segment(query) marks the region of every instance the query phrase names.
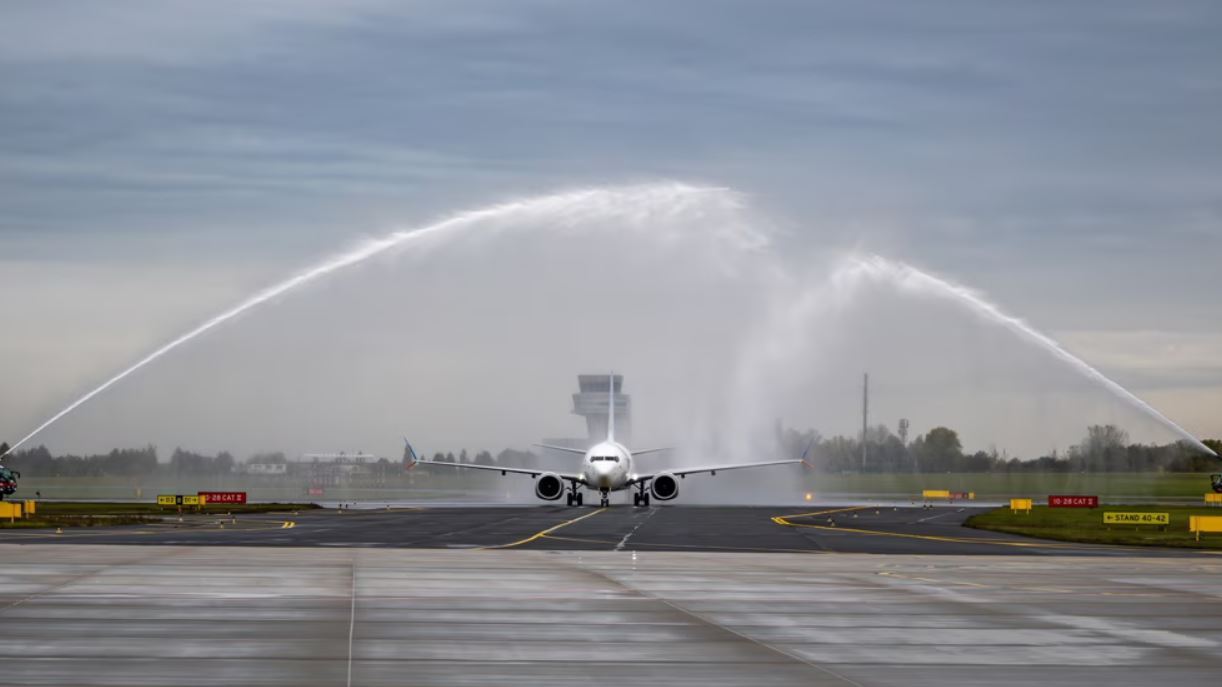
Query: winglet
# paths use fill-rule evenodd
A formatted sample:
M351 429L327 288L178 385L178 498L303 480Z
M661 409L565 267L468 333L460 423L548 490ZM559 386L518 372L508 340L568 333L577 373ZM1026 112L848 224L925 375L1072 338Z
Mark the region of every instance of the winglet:
M608 411L608 427L607 442L614 442L615 426L615 404L614 373L609 374L609 387L608 398L609 402Z
M806 460L807 459L816 440L812 437L806 448L801 455L802 464L809 469L814 469L814 465Z
M416 453L407 438L403 437L405 444L405 457L410 459L406 468L409 470L415 467L420 461Z

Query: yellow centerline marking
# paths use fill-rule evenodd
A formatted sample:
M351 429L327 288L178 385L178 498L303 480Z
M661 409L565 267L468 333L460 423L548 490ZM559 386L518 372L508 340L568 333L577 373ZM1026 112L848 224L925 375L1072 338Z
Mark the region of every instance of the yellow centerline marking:
M849 507L825 510L806 513L793 514L781 516L776 516L770 519L777 524L788 526L809 526L796 523L789 522L788 518L812 517L850 511L868 509L870 506L854 506Z
M599 509L573 519L568 520L536 533L526 538L506 544L476 547L472 550L504 549L520 546L534 541L544 537L553 532L603 512L607 508L599 508Z

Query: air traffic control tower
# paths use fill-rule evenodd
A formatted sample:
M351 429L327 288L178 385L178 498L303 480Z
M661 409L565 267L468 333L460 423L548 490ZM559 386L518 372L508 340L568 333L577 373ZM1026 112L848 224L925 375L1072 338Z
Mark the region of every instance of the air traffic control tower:
M614 383L614 395L616 426L616 440L622 443L628 443L631 438L631 408L630 397L622 393L623 375L614 375L613 379L609 379L609 375L578 375L579 392L573 395L573 413L586 418L588 438L592 443L606 439L607 431L608 403L609 384Z

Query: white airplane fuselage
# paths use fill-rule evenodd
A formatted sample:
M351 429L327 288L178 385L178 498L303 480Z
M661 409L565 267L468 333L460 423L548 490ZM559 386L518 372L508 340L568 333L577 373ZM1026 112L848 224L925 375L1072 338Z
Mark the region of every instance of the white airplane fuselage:
M628 448L617 442L609 440L598 443L585 452L582 474L588 487L600 491L615 491L627 488L632 477L632 455Z

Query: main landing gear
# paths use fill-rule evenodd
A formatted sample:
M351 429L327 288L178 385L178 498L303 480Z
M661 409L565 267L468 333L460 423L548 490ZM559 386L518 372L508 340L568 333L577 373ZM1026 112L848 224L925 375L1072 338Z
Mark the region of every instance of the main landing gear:
M643 484L633 496L633 502L635 507L649 507L650 498L649 494L645 489Z
M580 507L583 502L583 494L577 490L576 485L573 485L566 497L568 507L576 506Z

